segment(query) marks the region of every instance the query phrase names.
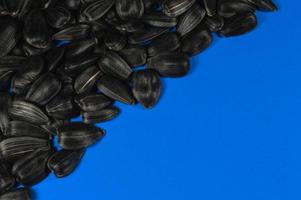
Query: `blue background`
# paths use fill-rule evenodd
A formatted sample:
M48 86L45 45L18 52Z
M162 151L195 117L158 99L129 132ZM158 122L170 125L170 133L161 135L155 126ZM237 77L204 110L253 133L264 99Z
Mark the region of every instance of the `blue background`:
M138 106L134 107L121 105L123 112L118 119L101 125L108 133L103 141L89 149L77 170L69 178L57 179L52 175L44 182L34 187L39 199L46 200L153 200L300 200L301 175L300 171L301 95L300 35L301 1L293 1L277 0L280 10L276 13L258 13L259 27L250 34L229 39L216 38L213 45L205 52L192 59L192 71L187 77L179 79L166 79L164 83L164 93L158 106L154 109L147 111Z

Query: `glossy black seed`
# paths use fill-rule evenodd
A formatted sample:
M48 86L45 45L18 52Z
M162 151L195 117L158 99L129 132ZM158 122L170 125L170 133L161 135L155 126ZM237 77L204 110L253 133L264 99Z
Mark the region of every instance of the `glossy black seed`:
M15 179L11 173L10 172L10 168L7 163L2 160L1 159L0 166L0 193L3 193L11 189L15 184ZM1 196L0 198L1 200Z
M85 4L81 11L81 17L85 19L87 21L94 21L101 18L104 14L105 15L114 4L115 2L115 0L96 0L98 1L93 1L89 3Z
M46 53L44 57L45 61L45 67L48 72L53 71L57 69L61 63L62 62L65 51L65 47L64 46L62 47L57 47L52 49Z
M0 200L31 200L30 193L29 189L27 188L20 188L18 189L12 190L3 194L0 195Z
M221 30L223 28L224 24L224 19L218 15L215 15L211 17L205 17L203 22L206 27L212 32L217 32Z
M126 80L131 74L132 72L132 70L128 64L116 53L112 51L109 51L99 59L98 64L98 65L102 72L103 72L106 74L114 76L118 78Z
M40 108L33 104L28 102L19 100L16 100L11 103L11 107L9 109L9 113L11 118L15 120L20 120L32 123L37 125L41 125L46 124L49 122L49 118Z
M88 68L79 75L75 80L74 86L75 90L78 94L90 92L93 87L96 83L96 82L102 75L103 73L95 66L93 66Z
M179 17L179 21L177 25L177 32L182 36L183 36L191 31L202 21L206 14L206 11L197 4L196 4L190 8L186 13Z
M87 147L95 143L101 139L103 136L104 138L105 132L100 128L91 125L77 122L73 122L69 124L58 128L58 142L60 146L64 149L71 150L82 149Z
M204 7L206 10L208 16L214 16L216 13L217 4L218 0L203 0Z
M160 36L153 40L151 44L149 45L147 49L148 55L150 57L156 56L156 55L170 51L173 51L179 48L180 46L180 42L179 38L177 34L172 32L168 32Z
M5 136L10 137L23 137L23 136L27 137L31 137L45 139L49 139L50 137L48 132L47 132L42 128L38 126L27 122L21 121L10 121L9 123L9 127L7 132L5 135Z
M34 185L40 182L48 176L49 172L47 166L47 162L50 155L49 151L36 150L19 159L13 164L12 168L12 172L16 178L18 182L28 186L30 185Z
M0 134L2 131L2 134L6 134L8 129L9 123L9 108L11 103L11 99L8 93L0 93Z
M112 104L113 102L114 101L102 94L89 94L87 95L81 95L77 96L75 100L78 105L82 111L91 112L96 110L100 110Z
M38 78L42 72L44 67L44 62L41 56L33 56L32 57L28 57L24 63L23 64L22 69L17 72L13 78L12 83L12 91L16 93L24 93L29 88L30 84Z
M48 139L44 139L33 137L25 137L21 136L23 137L17 137L9 138L5 139L0 142L0 151L2 158L3 158L7 161L15 161L15 160L25 156L26 155L35 151L35 150L39 150L46 151L50 150L50 146L49 141Z
M182 77L186 75L189 71L189 69L190 65L188 56L184 54L176 52L168 52L170 53L163 54L150 58L147 63L147 67L156 71L162 76L165 77Z
M225 24L223 28L219 33L221 35L225 37L228 37L241 35L251 31L252 30L257 26L257 20L256 16L252 13L243 13L245 14L236 15L226 20Z
M129 36L129 43L134 44L138 44L142 43L147 42L159 36L168 31L168 28L155 27L147 26L146 26L144 30L142 30L135 32L130 35Z
M115 20L117 21L112 21L111 23L115 28L121 32L126 32L131 33L139 31L144 29L145 28L145 24L143 22L134 20L127 20L125 21L121 20Z
M68 9L73 10L78 10L80 6L81 2L81 0L62 0L67 7Z
M26 15L24 21L24 26L23 30L24 38L28 44L29 44L37 48L46 48L50 43L50 34L49 27L46 21L44 14L41 10L37 9L34 9Z
M148 69L144 70L137 71L133 74L132 79L133 87L132 91L134 96L138 102L142 104L145 108L150 108L154 106L158 101L161 93L161 84L159 75L155 71Z
M19 25L18 21L12 18L8 17L0 17L0 58L7 55L15 46L17 43L19 38L19 34L18 25Z
M212 35L209 30L201 26L199 27L187 34L182 38L181 46L181 50L182 52L188 54L186 55L192 56L198 54L202 52L209 47L213 40Z
M126 61L126 62L131 68L144 65L146 63L147 57L147 53L145 48L141 46L129 45L122 50L117 53Z
M122 102L126 104L134 104L135 102L135 100L129 87L127 83L120 80L116 78L106 75L102 76L97 84L98 89L107 96L115 100Z
M255 5L257 9L264 11L274 11L278 10L278 9L275 3L271 0L247 0L250 2Z
M90 25L84 23L80 23L78 24L72 25L61 30L53 35L52 38L54 40L68 40L68 41L72 40L76 40L86 38L90 33L91 28Z
M112 30L112 32L106 35L104 41L104 42L106 46L109 50L118 51L122 50L126 45L127 43L127 38L125 34L121 34L120 32L115 31L113 32Z
M84 123L91 124L103 122L109 121L115 118L119 115L120 111L121 110L117 107L113 106L109 106L100 110L88 111L82 112L82 118Z
M49 43L49 45L47 47L43 48L37 48L29 44L25 41L23 41L21 45L22 45L22 48L26 56L42 55L43 54L49 50L50 48L54 47L53 44L54 43Z
M4 3L9 15L11 15L13 17L19 17L19 18L23 17L24 14L28 12L31 6L32 2L32 0L8 0Z
M45 9L49 8L50 6L50 8L54 6L58 0L39 0L42 8Z
M64 96L58 96L55 98L46 105L46 110L48 115L57 119L63 119L61 120L68 119L78 116L79 112L77 107L72 97Z
M144 5L143 0L116 0L115 7L116 5L116 11L119 17L124 20L141 18L144 13Z
M218 5L218 14L223 17L227 17L225 18L231 17L237 14L242 14L248 12L255 12L255 6L252 4L247 0L222 0Z
M164 13L169 16L174 17L178 16L186 12L196 1L197 0L165 0L162 5Z
M49 25L54 28L62 28L67 25L72 21L73 17L71 12L66 8L63 6L59 5L54 7L46 9L45 13L46 19Z
M142 19L144 23L151 25L151 26L160 27L173 27L177 25L177 18L175 17L170 17L166 15L161 12L149 12L145 14Z
M68 150L61 150L52 154L49 159L47 165L50 170L53 171L56 176L56 177L61 178L67 176L73 172L80 162L84 154L84 150L80 149L81 150L72 150L74 151Z
M73 58L66 60L65 59L64 70L67 72L75 72L82 71L88 68L89 67L93 66L98 63L97 62L97 61L101 56L100 54L92 53L90 54L89 54L84 57L77 58Z
M66 59L78 58L77 59L86 55L92 52L96 45L96 40L94 39L84 39L76 41L75 41L70 44L69 43L66 47L65 56Z

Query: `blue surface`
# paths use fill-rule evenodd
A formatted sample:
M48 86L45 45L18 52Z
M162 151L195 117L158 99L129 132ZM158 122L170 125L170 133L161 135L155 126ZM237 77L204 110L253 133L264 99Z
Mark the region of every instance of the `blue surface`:
M167 79L164 83L165 87L161 102L155 109L147 111L138 106L130 107L122 105L123 113L118 119L102 125L107 131L107 136L101 143L88 150L83 161L74 174L64 179L56 179L52 174L47 180L35 187L38 199L45 200L183 200L300 200L301 174L300 156L301 90L300 40L301 30L300 24L301 14L300 9L301 1L277 0L280 10L276 13L259 13L259 28L245 36L228 39L217 39L206 52L192 59L193 66L190 75L181 79Z

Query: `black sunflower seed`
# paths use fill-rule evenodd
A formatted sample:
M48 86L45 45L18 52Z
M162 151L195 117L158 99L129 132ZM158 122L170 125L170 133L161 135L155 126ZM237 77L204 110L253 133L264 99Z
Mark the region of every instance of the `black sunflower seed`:
M159 36L168 31L168 28L155 27L147 26L146 25L145 29L135 32L130 35L129 34L128 40L129 38L129 43L134 44L138 44L142 43L147 42Z
M49 25L54 28L62 28L67 25L71 22L73 18L72 14L68 9L61 5L57 5L57 6L46 9L45 13L46 19Z
M197 4L196 4L190 8L186 13L181 16L180 15L179 21L177 25L177 32L182 36L183 36L191 31L202 21L206 14L206 11Z
M23 64L26 58L21 56L5 56L1 58L0 59L0 72L15 71L16 71L22 68L22 64Z
M41 125L46 124L49 122L49 117L38 107L28 102L19 100L16 100L11 103L12 104L9 110L10 114L10 117L15 120L21 120L32 123L37 125Z
M8 91L10 86L11 78L14 72L12 71L7 71L5 72L0 72L0 92L6 92Z
M66 59L79 58L84 56L92 52L96 45L96 40L94 39L82 39L72 43L66 46L65 57Z
M112 21L111 23L115 28L121 32L126 32L131 33L136 32L140 30L143 30L145 26L145 24L140 21L132 20L125 20L127 21L119 20L115 20L117 21Z
M10 168L7 163L2 160L1 159L0 166L0 193L6 192L7 191L11 189L15 184L15 179L11 173L9 168ZM1 200L1 196L0 198Z
M72 97L64 96L58 96L56 97L46 105L46 110L48 115L57 119L63 119L61 120L68 119L78 116L79 112Z
M4 193L0 196L0 200L31 200L30 190L27 188L17 188L19 189L12 190L8 192Z
M93 66L88 68L79 75L75 80L74 86L75 90L78 94L83 93L90 92L93 87L96 83L96 82L103 74L97 67Z
M172 51L173 51L179 48L180 47L180 43L179 38L176 33L170 32L168 32L160 36L153 40L151 44L149 45L147 49L148 55L150 57L152 57L165 52Z
M72 25L65 28L54 34L52 37L53 40L68 40L66 41L82 39L87 37L90 33L91 29L90 25L84 23L80 23L78 24Z
M36 103L40 105L45 105L59 93L61 89L62 85L61 81L56 78L54 74L48 73L42 76L33 83L31 87L28 91L25 98L28 101Z
M118 78L126 80L131 74L132 72L132 70L128 64L116 53L112 51L109 51L99 59L98 64L98 65L102 72L103 72L106 74L114 76Z
M73 10L78 10L80 6L81 2L81 0L63 0L64 4L66 5L68 9Z
M81 149L79 150L72 150L74 151L68 150L61 150L51 155L48 161L48 168L52 171L53 171L56 176L56 177L61 178L69 175L73 172L80 162L82 157L83 157L85 151Z
M100 110L112 104L113 102L111 99L102 94L89 94L87 95L81 95L77 97L76 98L75 100L78 105L81 109L82 111L91 112L96 110Z
M274 11L278 10L278 9L275 3L271 0L247 0L250 2L255 5L257 9L265 11Z
M159 55L148 59L147 66L148 68L153 69L158 72L161 76L166 77L180 77L184 76L188 73L190 65L188 56L184 54L176 52L170 52L168 53Z
M166 15L161 12L149 12L145 14L142 19L144 23L151 25L151 26L160 27L173 27L177 25L177 18L175 17L170 17Z
M75 72L82 71L88 68L89 67L94 66L97 62L97 60L102 56L99 54L93 53L88 55L87 55L84 57L68 59L69 60L65 60L64 69L67 72Z
M48 151L50 148L49 140L48 139L44 139L33 137L25 137L21 136L23 137L17 137L9 138L5 139L0 142L0 152L3 158L7 161L13 161L22 157L36 150Z
M63 120L55 119L55 118L51 120L52 121L45 125L40 126L51 135L55 135L56 136L58 131L58 127L66 125L70 123L70 121L68 120Z
M119 17L124 20L141 18L144 13L144 5L143 0L116 0L115 7L116 5L116 11Z
M109 121L115 118L119 115L120 111L120 110L118 107L114 106L109 106L100 110L88 111L82 112L82 116L83 120L84 123L91 124L103 122Z
M104 138L105 132L100 128L96 127L92 125L76 122L74 122L67 125L59 127L58 130L58 142L60 146L64 149L69 150L82 149L87 147L95 143L101 139L103 136Z
M116 78L106 75L102 76L97 84L98 89L107 96L115 100L122 102L126 104L134 104L135 102L135 100L129 87L127 83L120 80Z
M104 42L106 46L109 50L118 51L122 50L126 45L127 43L127 38L125 34L121 34L120 32L114 31L114 32L112 31L111 33L106 35L104 41Z
M5 1L5 5L7 10L12 17L17 17L17 16L21 18L25 13L27 13L31 6L32 2L31 0L21 0L23 1L17 0L8 0L10 1Z
M38 126L27 122L21 121L10 121L9 123L9 127L7 132L5 135L5 136L10 137L32 137L44 139L49 139L50 137L48 133L42 128Z
M197 0L165 0L162 5L163 9L163 12L168 16L175 17L180 15L186 12L196 1Z
M9 110L11 99L8 93L0 93L0 126L0 132L3 132L1 133L6 134L8 129L9 119Z
M214 16L216 13L217 4L217 0L203 0L203 3L206 10L208 16Z
M236 15L226 20L225 24L223 28L219 33L221 35L225 37L229 37L234 36L241 35L251 31L252 30L257 26L257 20L256 16L252 13L243 13L245 14Z
M212 35L209 30L201 26L199 27L187 34L182 38L181 45L181 50L182 52L188 54L186 55L192 56L202 52L203 51L209 47L213 40Z
M204 26L205 26L212 32L217 32L221 30L223 28L224 24L224 19L218 15L215 15L211 17L205 17L204 20Z
M159 75L155 71L148 69L144 70L142 70L134 72L132 77L133 87L132 91L134 96L138 102L142 104L145 108L150 108L154 106L158 101L160 96L161 90L161 84Z
M45 18L44 14L41 10L37 9L34 9L26 15L24 21L24 26L23 30L24 38L28 44L29 44L37 48L45 48L50 45L50 39L49 28Z
M53 47L53 43L50 43L47 47L43 48L37 48L29 44L24 40L21 45L22 45L22 48L26 56L42 55L43 54L49 50L49 49Z
M108 12L110 8L114 5L115 1L116 0L100 0L96 1L93 1L89 3L85 4L86 5L82 8L81 13L82 18L83 18L88 21L94 21L101 18L104 15Z
M19 38L18 29L18 21L12 18L8 17L0 17L0 58L7 55L15 46L17 43Z
M19 159L13 164L12 168L12 172L15 176L18 182L22 183L24 185L34 185L40 182L48 176L49 172L47 166L47 162L50 155L50 151L45 151L37 150Z
M50 50L46 53L44 57L45 61L45 67L48 72L56 70L61 63L62 62L65 51L65 47L63 46L61 47L57 47Z
M50 7L53 7L56 3L58 0L39 0L41 5L42 9L46 9Z
M44 67L44 62L41 56L33 56L27 58L22 67L22 70L18 71L14 77L13 76L12 85L12 91L16 93L24 93L33 81L37 79L42 72Z
M117 53L128 63L128 64L131 68L144 65L146 62L147 56L146 49L143 47L132 45L128 45L122 50Z
M255 12L255 6L246 0L222 0L218 5L218 14L223 17L231 17L237 14L242 14L248 12Z

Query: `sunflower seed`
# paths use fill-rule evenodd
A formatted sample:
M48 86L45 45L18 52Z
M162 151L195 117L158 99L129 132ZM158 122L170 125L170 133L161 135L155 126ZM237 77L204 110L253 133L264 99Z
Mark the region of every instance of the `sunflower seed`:
M5 193L0 196L0 200L31 200L30 193L29 189L27 188L19 188L14 190L13 190Z
M83 23L78 23L80 24L71 25L61 30L53 35L52 38L54 40L69 40L67 41L73 40L77 40L82 39L87 37L90 33L91 28L90 25Z
M111 33L106 35L104 41L104 42L106 46L109 50L118 51L122 50L126 45L127 43L127 38L125 34L122 34L116 31L112 31Z
M19 159L13 164L12 168L12 172L15 176L18 182L22 183L24 185L34 185L40 182L48 176L49 172L47 166L47 162L50 155L50 151L45 151L37 150Z
M15 178L13 176L10 172L10 170L8 164L2 160L1 159L0 166L0 193L2 193L11 189L15 184ZM1 196L0 198L1 200Z
M188 54L186 55L192 56L198 54L202 52L209 47L213 40L212 36L209 30L200 26L183 37L181 43L181 50L182 52Z
M178 16L186 12L196 1L197 0L165 0L162 5L163 9L163 11L167 16L174 17Z
M132 45L128 45L122 50L117 53L128 63L128 64L131 68L144 65L146 62L147 56L146 49L143 47Z
M168 32L160 36L153 40L151 44L149 45L147 49L148 55L150 57L152 57L165 52L172 51L173 51L179 48L180 46L180 42L178 37L176 33L170 32Z
M132 70L128 64L116 53L112 51L109 51L99 59L98 64L99 68L106 74L114 76L125 80L131 75L132 71Z
M150 108L154 106L158 101L160 96L161 90L161 84L159 75L155 71L148 69L144 70L142 70L134 72L132 77L133 87L132 91L134 96L137 100L140 103L146 108Z
M78 58L74 58L66 60L64 66L64 70L67 72L75 72L82 71L88 68L89 67L94 66L97 62L97 60L102 56L99 54L95 54L94 53L87 55L88 56Z
M93 66L88 68L79 75L76 79L74 85L75 90L78 94L88 92L92 89L96 82L102 75L102 73L97 67Z
M63 6L59 5L56 6L51 8L46 9L45 13L46 19L49 25L54 28L62 28L67 25L71 22L73 18L72 14L68 9Z
M183 36L191 31L202 21L206 14L206 11L197 4L196 4L190 8L186 13L181 16L180 15L179 21L177 25L177 32L182 36Z
M61 120L68 119L75 117L79 115L79 112L72 97L60 96L58 96L55 98L46 105L46 110L48 115L57 119L63 119Z
M58 0L39 0L41 5L42 9L45 9L50 8L54 6Z
M62 126L58 128L58 142L59 144L63 149L70 150L82 149L87 147L95 143L101 139L103 136L104 138L105 132L100 128L96 127L92 125L76 122L72 122L74 123L71 123L66 126Z
M66 5L68 9L73 10L78 10L80 6L81 0L63 0L64 4Z
M101 18L104 15L108 12L110 8L114 5L115 1L116 0L100 0L96 1L92 1L91 3L87 3L85 7L82 8L81 13L82 18L86 19L88 21L94 21Z
M144 22L152 26L159 27L173 27L177 25L177 18L175 17L170 17L160 12L149 12L145 14L142 19L143 21Z
M65 58L68 59L83 57L91 52L94 48L96 44L96 40L94 39L82 39L72 43L66 46Z
M124 20L141 18L144 13L144 5L143 0L116 0L115 7L116 5L116 11L119 17Z
M205 17L204 20L204 26L205 26L212 32L217 32L221 30L223 28L224 24L224 19L218 15L215 15L211 17Z
M134 104L135 102L135 100L127 83L113 77L107 75L103 75L105 76L102 76L97 84L98 89L107 96L115 100L122 102L126 104Z
M255 6L254 6L247 0L222 0L218 5L218 13L220 16L228 18L233 16L237 14L242 14L248 12L255 12Z
M86 95L82 95L78 96L75 100L79 107L80 107L82 111L88 112L92 112L96 110L101 110L106 107L112 104L113 102L111 99L102 94L90 94Z
M49 73L47 73L42 76L34 82L29 90L26 95L25 99L28 101L36 103L40 105L45 105L59 93L61 89L62 85L62 84L53 74Z
M26 15L24 21L24 26L23 30L24 38L28 44L32 45L33 47L40 48L46 48L50 43L49 27L48 26L46 20L42 11L38 9L34 9Z
M46 68L48 72L53 71L60 65L63 59L63 58L65 51L65 47L56 47L47 52L44 57L45 61L45 68Z
M0 125L0 132L1 132L5 135L7 132L9 120L9 111L8 111L10 104L11 99L8 93L0 93Z
M166 77L180 77L184 76L188 73L190 65L188 56L184 54L176 52L170 52L168 53L159 55L148 59L147 65L148 68L153 69L158 72L161 76Z
M128 40L129 38L129 43L134 44L138 44L142 43L147 42L159 36L168 31L168 28L155 27L147 26L146 26L144 30L142 30L135 32L130 35L129 34Z
M5 139L0 142L0 152L3 158L7 161L13 161L22 157L38 149L43 151L47 151L50 149L50 145L48 139L44 139L31 137L12 137L14 138L9 138Z
M257 9L264 11L274 11L278 10L278 9L275 3L271 0L247 0L251 3L255 5Z
M49 44L47 47L43 48L37 48L29 44L24 40L21 45L22 45L22 48L26 56L42 55L43 54L49 50L49 49L53 47L53 45L54 44L50 43Z
M10 137L32 137L44 139L49 139L50 137L48 133L43 129L38 126L27 122L21 121L10 121L9 123L9 127L7 132L5 135L5 136Z
M84 154L84 150L76 150L72 151L68 150L61 150L57 152L53 153L49 159L47 164L49 169L55 173L56 177L61 178L69 175L73 172L80 162Z
M223 28L219 33L221 35L225 37L229 37L234 36L241 35L251 31L252 30L257 26L257 21L256 16L252 13L243 13L245 14L237 15L236 15L226 20L225 24Z
M87 112L82 112L82 116L83 120L84 123L91 124L103 122L109 121L115 118L119 115L120 111L120 109L114 106L109 106L100 110L96 110Z
M38 107L28 102L19 100L14 100L16 101L13 101L11 106L9 110L10 114L10 117L15 120L20 120L32 123L37 125L41 125L46 124L49 122L49 119L47 115Z
M0 58L7 55L15 46L17 43L19 38L18 29L18 21L9 17L1 17L0 20Z
M208 16L214 16L216 14L217 0L203 0L203 3L206 10Z

